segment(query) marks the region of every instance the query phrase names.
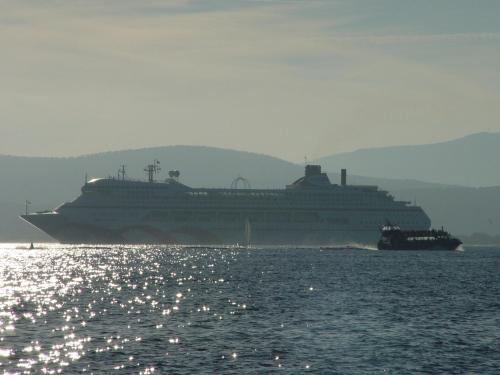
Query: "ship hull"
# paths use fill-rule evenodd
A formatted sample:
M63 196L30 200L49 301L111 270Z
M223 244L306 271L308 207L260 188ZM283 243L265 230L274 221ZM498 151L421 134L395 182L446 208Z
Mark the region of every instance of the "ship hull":
M244 223L204 225L199 225L191 223L183 223L167 225L160 225L156 223L140 222L106 226L74 220L57 213L37 214L23 215L22 218L43 231L61 243L74 244L107 244L116 243L139 244L197 244L201 245L216 244L244 244L249 243L255 245L310 245L375 244L379 236L378 227L336 228L330 225L312 225L306 226L299 224L280 225L264 224L251 224L251 239L248 238L248 229Z
M417 241L399 241L392 243L387 243L380 240L377 246L379 250L423 250L446 251L452 251L457 250L457 248L463 243L457 239L449 239L445 240L441 240Z

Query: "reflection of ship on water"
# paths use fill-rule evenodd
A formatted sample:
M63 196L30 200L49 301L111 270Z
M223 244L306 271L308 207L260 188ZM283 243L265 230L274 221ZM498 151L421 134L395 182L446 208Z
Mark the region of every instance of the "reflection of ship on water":
M171 171L164 183L153 180L159 171L159 163L155 162L146 168L148 181L127 180L123 169L119 178L92 179L82 187L82 194L72 202L65 203L50 212L25 214L21 217L63 243L179 243L202 244L273 244L322 245L348 243L376 243L379 236L379 225L387 220L400 223L402 228L428 229L431 222L422 209L407 202L395 200L388 192L380 190L375 186L348 185L346 171L342 169L341 184L333 184L318 165L306 165L305 175L283 189L252 189L248 186L239 187L237 181L231 189L213 188L192 188L179 182L179 171Z

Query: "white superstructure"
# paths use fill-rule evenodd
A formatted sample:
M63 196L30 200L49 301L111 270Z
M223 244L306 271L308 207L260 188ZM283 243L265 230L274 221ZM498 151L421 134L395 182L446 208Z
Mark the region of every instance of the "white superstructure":
M150 177L148 182L109 178L91 180L82 187L82 194L72 202L65 203L51 212L22 215L24 219L63 243L176 243L199 244L278 244L315 245L351 243L376 243L380 235L379 227L387 222L397 223L403 229L428 229L431 221L421 208L402 201L396 201L388 192L380 190L375 186L347 185L344 170L341 185L331 184L326 174L321 172L320 166L307 165L305 176L282 189L222 189L192 188L178 182L175 174L164 182L155 182Z

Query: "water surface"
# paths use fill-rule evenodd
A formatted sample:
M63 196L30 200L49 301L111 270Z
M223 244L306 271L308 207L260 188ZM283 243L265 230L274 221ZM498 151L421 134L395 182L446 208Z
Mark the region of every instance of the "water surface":
M461 252L398 252L351 249L326 250L297 248L265 248L257 249L138 246L111 246L95 247L47 245L35 250L20 249L18 245L0 245L0 370L12 373L79 373L246 374L403 374L495 374L500 372L500 249L471 248Z

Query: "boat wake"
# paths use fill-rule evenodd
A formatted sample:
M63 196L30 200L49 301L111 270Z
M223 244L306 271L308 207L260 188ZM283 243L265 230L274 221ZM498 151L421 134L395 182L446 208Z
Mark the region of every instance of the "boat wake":
M365 244L353 242L341 245L336 245L324 246L320 247L320 249L325 250L378 250L376 246L368 244Z

